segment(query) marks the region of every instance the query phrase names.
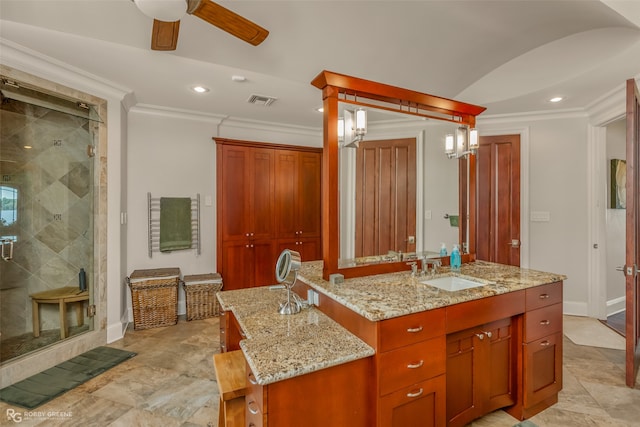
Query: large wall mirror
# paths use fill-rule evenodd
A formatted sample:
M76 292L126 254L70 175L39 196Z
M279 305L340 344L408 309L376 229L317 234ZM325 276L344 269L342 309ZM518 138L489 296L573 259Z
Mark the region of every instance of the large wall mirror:
M485 108L330 72L324 71L311 82L323 91L324 122L323 129L323 277L328 280L331 274L339 273L348 278L409 269L407 261L419 255L438 257L443 242L449 252L455 243L466 249L467 259L472 259L475 246L473 242L474 218L472 206L475 200L473 186L467 178L473 174L474 158L448 159L444 152L445 136L461 126L474 127L475 117ZM367 131L365 136L355 143L338 132L338 119L356 120L358 108L367 111Z
M338 157L339 225L340 241L339 268L384 262L408 260L418 256L439 257L442 244L450 251L454 243L468 249L465 227L461 225L460 211L459 188L460 183L459 162L447 158L444 152L446 134L454 134L458 125L447 121L420 118L397 112L367 108L367 133L357 145L339 142ZM343 117L354 106L340 102L339 117Z

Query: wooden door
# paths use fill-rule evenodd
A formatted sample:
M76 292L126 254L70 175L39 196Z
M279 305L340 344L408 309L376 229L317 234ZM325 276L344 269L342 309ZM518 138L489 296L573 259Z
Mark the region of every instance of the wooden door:
M415 251L416 177L416 143L414 138L361 142L356 155L356 216L355 257L386 254L391 251L411 252ZM413 244L409 240L410 235L414 237Z
M520 135L502 135L481 137L477 160L477 170L478 196L476 229L477 234L476 243L476 259L516 266L520 266Z
M627 168L626 191L627 202L626 213L626 260L625 264L626 282L626 382L629 387L635 386L640 358L639 344L640 340L640 317L638 312L640 305L640 292L638 280L638 266L640 266L640 196L638 186L640 175L640 94L634 79L629 79L627 83L627 91L626 124L627 128L626 145Z

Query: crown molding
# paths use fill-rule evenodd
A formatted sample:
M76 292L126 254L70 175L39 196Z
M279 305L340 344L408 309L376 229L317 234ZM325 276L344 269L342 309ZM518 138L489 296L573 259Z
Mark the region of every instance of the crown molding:
M575 118L582 118L587 117L587 112L583 109L567 109L563 110L543 111L538 111L519 113L514 113L490 115L481 115L477 117L477 127L481 124L485 126L495 124L514 123L549 120L563 120Z
M25 73L29 73L41 78L79 90L107 99L114 99L121 100L133 91L115 83L43 54L6 39L0 37L0 62L4 65Z

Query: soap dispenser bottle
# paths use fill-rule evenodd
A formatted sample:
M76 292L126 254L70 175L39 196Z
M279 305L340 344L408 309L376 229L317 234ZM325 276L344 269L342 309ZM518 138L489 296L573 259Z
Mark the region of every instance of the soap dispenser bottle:
M445 243L441 243L440 254L441 257L443 257L447 256L447 249Z
M450 259L450 266L452 271L459 271L461 266L461 255L459 250L459 246L458 244L454 244L451 252Z

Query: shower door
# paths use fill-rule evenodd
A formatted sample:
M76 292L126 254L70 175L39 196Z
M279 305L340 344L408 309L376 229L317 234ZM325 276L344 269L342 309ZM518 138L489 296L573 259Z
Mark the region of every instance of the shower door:
M94 172L92 150L97 125L87 118L55 108L56 102L43 94L35 104L9 98L3 82L2 101L0 108L0 236L2 240L0 267L0 362L3 363L59 341L65 337L71 337L93 329L93 323L87 312L93 298L94 258ZM86 272L88 296L85 300L66 304L67 311L64 321L68 326L62 334L60 296L82 294L79 288L79 272L81 268ZM42 298L40 305L33 302L37 296Z

